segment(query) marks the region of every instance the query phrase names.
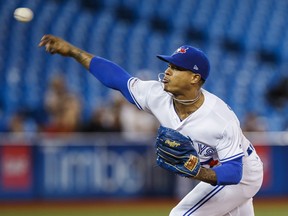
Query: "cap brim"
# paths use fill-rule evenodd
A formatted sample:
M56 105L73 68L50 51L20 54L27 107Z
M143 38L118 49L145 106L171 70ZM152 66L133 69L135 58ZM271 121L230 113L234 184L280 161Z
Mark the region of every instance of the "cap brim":
M167 62L176 66L184 70L189 70L191 69L184 68L180 63L176 61L176 59L171 56L163 55L157 55L158 58L163 61Z
M157 57L161 60L169 63L173 63L173 58L171 56L163 55L157 55Z

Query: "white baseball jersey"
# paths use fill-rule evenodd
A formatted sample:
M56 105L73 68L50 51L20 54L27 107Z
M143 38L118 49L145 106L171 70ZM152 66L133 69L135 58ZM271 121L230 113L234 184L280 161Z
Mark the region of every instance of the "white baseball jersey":
M243 156L243 173L241 181L239 185L215 186L202 182L195 187L171 212L170 215L224 215L229 213L231 215L238 215L237 212L246 212L240 215L254 215L253 211L252 198L260 188L262 181L262 164L253 147L243 134L240 125L239 121L234 113L229 106L216 96L203 89L201 89L205 99L201 107L185 119L181 120L175 111L171 95L163 90L163 83L156 81L143 81L136 78L131 78L128 83L128 87L131 95L139 109L141 109L154 115L159 121L161 125L178 131L182 134L191 138L193 142L194 147L197 151L202 165L204 166L212 159L224 162ZM243 194L242 182L249 183L246 187L250 194L249 196ZM253 173L253 181L247 180L246 175L251 178L251 171L252 167L258 171L258 173ZM256 162L251 165L247 162L253 158ZM195 193L194 190L199 190L199 193ZM220 204L219 200L220 195L222 199ZM224 202L226 207L222 206ZM229 201L232 205L228 205ZM248 187L251 186L251 191Z

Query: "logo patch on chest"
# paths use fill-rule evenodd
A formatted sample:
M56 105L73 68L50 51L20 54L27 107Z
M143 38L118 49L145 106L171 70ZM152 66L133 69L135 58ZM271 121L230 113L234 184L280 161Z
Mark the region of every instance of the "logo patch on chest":
M212 147L205 145L201 143L198 143L198 154L201 155L205 156L206 157L212 156L215 152L215 151Z

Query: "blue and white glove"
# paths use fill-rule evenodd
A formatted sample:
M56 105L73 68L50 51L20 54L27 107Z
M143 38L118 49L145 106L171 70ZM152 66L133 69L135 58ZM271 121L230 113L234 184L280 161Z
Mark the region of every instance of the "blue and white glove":
M157 134L156 144L157 164L161 167L165 169L181 176L188 177L196 177L200 169L200 161L197 153L193 146L193 142L190 138L183 135L177 131L170 128L165 128L167 127L160 126L158 130L158 136Z

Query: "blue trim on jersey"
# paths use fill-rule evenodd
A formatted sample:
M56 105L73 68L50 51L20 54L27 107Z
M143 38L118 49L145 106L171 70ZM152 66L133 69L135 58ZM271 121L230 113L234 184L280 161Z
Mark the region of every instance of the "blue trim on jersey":
M138 109L143 110L143 109L137 101L134 96L131 92L129 87L130 85L131 80L136 78L132 77L128 80L127 85L127 87L131 96L133 100L135 105L136 105ZM135 79L134 81L136 81Z
M192 214L193 213L207 202L220 191L226 186L221 185L223 186L217 186L209 193L205 196L197 203L184 214L183 216L188 216Z
M237 154L233 156L231 156L227 158L220 160L221 163L227 162L231 160L233 160L237 158L245 156L244 155L243 151L242 153Z
M233 160L231 160L225 163L223 163L219 166L217 166L214 168L212 169L215 171L217 178L217 185L228 185L237 184L241 181L242 177L243 170L242 157L240 157Z
M122 94L130 103L135 104L133 99L130 93L127 85L128 81L131 77L131 75L122 68L116 64L106 59L99 57L93 57L91 60L89 67L89 71L104 85L107 87L120 91Z

